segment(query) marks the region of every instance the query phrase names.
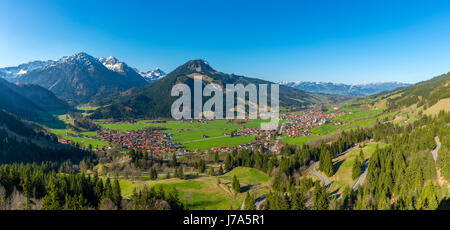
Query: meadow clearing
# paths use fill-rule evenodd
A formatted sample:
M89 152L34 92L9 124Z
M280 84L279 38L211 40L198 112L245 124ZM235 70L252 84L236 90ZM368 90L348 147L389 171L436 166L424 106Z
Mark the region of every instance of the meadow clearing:
M329 137L340 133L343 131L347 131L361 127L369 127L374 125L377 121L381 121L387 117L393 119L395 112L387 113L383 113L383 111L378 109L372 110L368 110L363 107L354 106L352 107L344 107L344 111L350 110L351 111L357 111L355 112L348 112L348 113L334 118L328 123L321 125L310 130L311 134L312 135L296 137L291 137L283 136L281 140L285 143L289 144L300 145L306 144L312 141L320 138ZM351 122L350 124L336 125L331 122L345 122ZM343 110L339 109L338 112Z
M199 176L192 179L183 180L176 178L156 180L132 180L120 179L119 183L124 197L129 198L132 194L133 190L141 188L145 186L153 187L157 190L162 186L166 191L175 187L179 194L180 199L190 210L220 210L239 209L244 199L247 190L251 193L260 196L267 193L269 189L269 177L264 173L256 169L243 167L238 167L220 177L212 176ZM242 190L241 193L234 193L231 189L231 181L234 175L240 180ZM219 182L218 178L220 178L220 184Z
M335 169L335 174L331 177L327 177L327 179L332 182L328 191L333 192L342 193L347 185L351 187L355 184L356 180L352 180L352 169L355 159L360 153L361 149L363 151L364 159L366 160L370 158L374 152L377 145L382 148L388 145L380 142L369 142L364 144L366 145L361 148L356 148L346 154L339 157L333 159L333 165Z

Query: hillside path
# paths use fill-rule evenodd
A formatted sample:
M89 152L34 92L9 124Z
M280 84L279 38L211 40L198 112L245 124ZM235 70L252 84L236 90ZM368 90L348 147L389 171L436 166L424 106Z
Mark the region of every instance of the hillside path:
M435 137L435 141L437 145L437 146L432 152L433 157L435 161L437 161L438 155L438 151L439 151L441 147L441 143L439 141L439 137L437 136Z
M354 190L352 191L357 191L359 186L363 183L367 175L368 171L368 167L369 161L371 159L367 159L364 163L364 164L362 168L362 172L363 172L359 177L355 184L354 185L352 189Z
M330 182L325 176L320 173L315 169L319 163L321 161L316 161L318 162L314 162L310 168L311 172L322 180L323 184L324 182L325 189L328 189L331 183ZM336 157L338 157L342 156L346 154L354 149L359 147L359 144L355 146L346 150L343 152L337 155ZM306 206L307 209L311 209L313 205L313 202L308 203ZM336 194L331 196L335 196L339 199L342 197L341 194ZM359 178L361 179L361 183L364 181L365 177L365 175L363 179ZM366 171L365 173L367 174ZM367 163L368 165L368 162Z
M319 163L319 161L318 161L314 163L313 164L310 168L311 172L321 179L324 183L325 188L327 189L329 187L330 183L328 179L323 175L317 171L316 171L315 167L316 168Z

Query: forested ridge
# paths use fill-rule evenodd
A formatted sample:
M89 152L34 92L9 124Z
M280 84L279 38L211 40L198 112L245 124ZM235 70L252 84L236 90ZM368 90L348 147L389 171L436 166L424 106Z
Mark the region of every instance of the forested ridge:
M57 144L56 136L50 134L40 126L26 122L15 116L4 111L0 111L0 163L12 163L16 162L31 163L39 163L47 161L60 162L71 160L78 163L84 158L91 158L95 157L93 153L70 146L62 146Z
M443 209L448 208L447 184L450 179L449 166L449 159L450 113L441 112L436 116L422 115L420 119L412 123L404 125L395 125L391 123L378 123L373 128L359 129L341 134L337 140L330 144L321 143L317 146L287 146L283 148L281 159L274 156L264 156L242 152L230 154L225 162L225 170L237 166L256 167L272 175L272 188L267 198L267 209L306 209L307 197L312 195L312 209L372 209L376 210L391 209L399 210ZM331 162L331 158L357 143L368 139L389 144L382 148L377 145L375 150L370 159L367 178L363 186L354 191L348 186L340 196L333 196L321 185L308 179L300 179L299 175L303 173L312 162L320 160L324 166L319 166L319 170L331 176L335 173ZM433 159L431 151L436 148L435 138L437 135L442 143L437 162ZM441 178L436 174L441 171Z
M56 163L45 162L41 164L15 164L7 165L5 164L0 166L0 210L31 209L54 210L76 210L99 209L106 210L133 209L138 210L159 209L169 210L172 209L181 210L185 207L179 200L176 188L167 191L162 187L156 192L154 188L150 188L145 187L134 191L130 199L123 198L118 180L114 180L101 178L95 173L93 176L82 173L72 172L68 173Z

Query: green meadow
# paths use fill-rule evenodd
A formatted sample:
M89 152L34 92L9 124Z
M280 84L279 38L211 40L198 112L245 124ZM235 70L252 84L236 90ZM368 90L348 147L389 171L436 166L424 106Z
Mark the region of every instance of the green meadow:
M243 136L233 137L225 136L225 133L229 133L243 128L244 127L250 128L259 127L262 120L251 120L248 122L241 125L237 122L225 120L216 120L204 122L192 121L168 121L165 123L151 123L151 121L145 120L134 123L123 123L101 124L102 127L114 130L125 131L136 130L148 127L156 127L166 129L163 131L173 135L174 141L182 143L190 150L205 150L213 147L226 146L235 146L253 141L255 137L249 136Z
M245 193L243 192L236 194L231 191L231 181L235 174L241 182L241 188L245 185L250 185L250 192L259 196L268 191L267 184L269 179L267 175L255 169L239 167L221 177L219 185L218 178L211 176L201 176L193 179L183 180L176 178L157 180L121 180L119 181L123 196L128 198L132 195L133 189L138 189L144 186L153 187L157 190L162 186L166 191L175 187L182 202L187 205L190 210L220 210L239 209L245 197Z

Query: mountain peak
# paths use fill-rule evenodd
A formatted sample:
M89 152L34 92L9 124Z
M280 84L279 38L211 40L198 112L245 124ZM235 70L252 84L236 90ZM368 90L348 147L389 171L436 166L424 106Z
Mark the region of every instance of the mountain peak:
M126 67L127 67L125 63L120 61L116 58L113 56L111 56L107 58L100 57L102 58L98 58L98 62L99 61L106 67L111 70L115 72L123 73L124 72Z
M209 64L207 61L201 59L197 59L195 60L191 60L180 66L175 70L175 72L179 72L186 73L186 72L193 73L193 72L202 73L216 72Z
M92 56L84 52L79 52L81 53L78 53L68 57L67 56L60 59L59 61L60 63L71 62L75 62L80 63L87 66L90 66L97 62L98 62L98 60Z

